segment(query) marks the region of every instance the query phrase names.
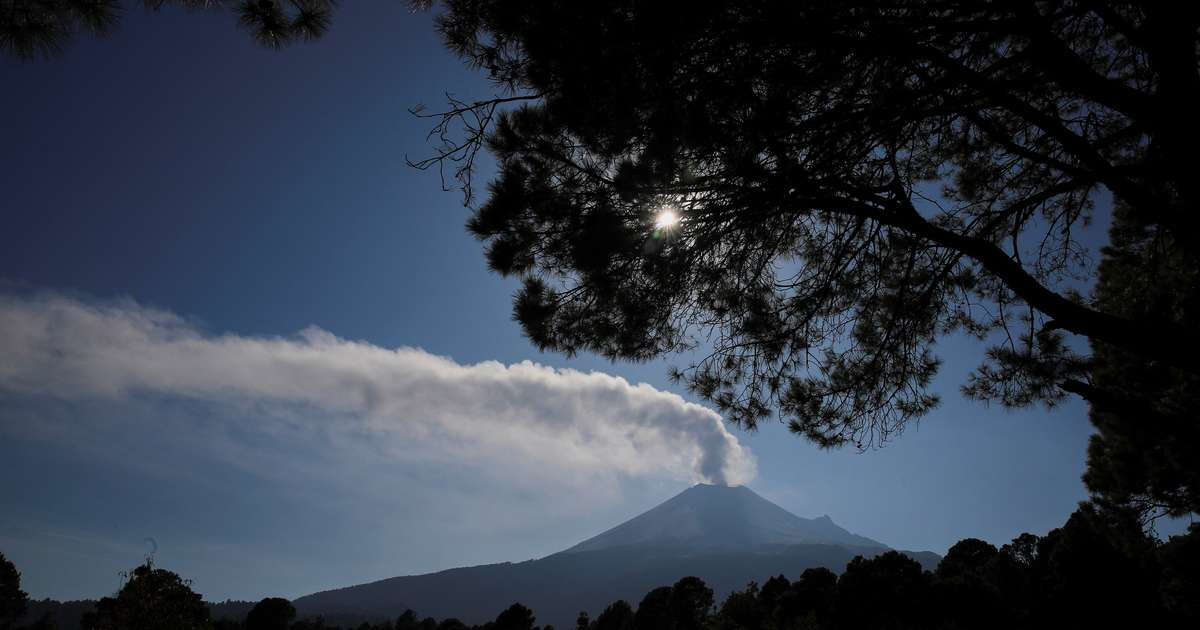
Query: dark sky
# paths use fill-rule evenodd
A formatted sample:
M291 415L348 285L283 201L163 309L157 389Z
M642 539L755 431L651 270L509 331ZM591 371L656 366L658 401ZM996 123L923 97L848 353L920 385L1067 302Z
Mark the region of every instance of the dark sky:
M900 548L938 551L969 535L1002 544L1023 531L1041 533L1061 523L1085 493L1080 481L1089 426L1081 403L1011 413L960 399L957 389L981 355L978 344L953 338L941 345L943 406L883 450L822 452L769 423L755 434L725 428L665 378L666 362L632 365L536 353L509 317L514 283L487 273L479 244L465 233L461 196L441 191L437 174L407 169L403 157L425 155L428 124L405 111L422 102L436 108L447 91L466 98L491 96L494 90L441 48L427 14L410 14L397 2L344 3L324 40L275 52L254 47L226 13L129 12L118 32L103 40L81 39L58 60L3 64L0 277L0 549L18 564L31 597L79 598L109 594L154 545L160 563L185 575L209 599L287 596L402 574L541 556L569 546L656 504L700 479L724 474L803 517L827 514L849 530ZM528 360L550 367L608 373L616 378L513 364ZM1104 209L1090 240L1103 233Z

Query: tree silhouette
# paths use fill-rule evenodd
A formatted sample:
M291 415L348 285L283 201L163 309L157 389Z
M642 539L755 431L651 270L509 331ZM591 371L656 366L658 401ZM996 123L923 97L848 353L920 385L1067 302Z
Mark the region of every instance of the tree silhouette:
M28 606L28 596L20 587L20 579L21 575L13 563L0 552L0 630L7 630L15 625L24 615Z
M640 630L657 629L672 630L697 630L702 627L713 606L713 592L699 577L689 576L681 579L670 587L659 587L652 590L644 596L634 616L634 625Z
M1161 590L1163 604L1168 613L1173 616L1172 620L1194 625L1200 622L1200 524L1194 523L1189 526L1187 534L1172 537L1161 547L1157 550L1162 565Z
M247 614L245 621L245 630L287 630L296 616L296 608L285 598L264 598L253 607Z
M83 31L99 36L110 34L116 27L125 8L119 0L2 0L0 4L0 50L18 58L27 59L58 54L78 32ZM328 30L336 2L332 0L143 0L142 4L148 9L156 11L170 4L191 9L216 9L228 6L236 13L240 26L247 30L254 41L266 47L279 48L296 41L317 39Z
M814 624L826 625L832 610L837 590L837 576L827 568L819 567L806 569L801 576L780 599L777 615L781 620L792 620L805 616Z
M1012 611L1004 597L1004 586L1016 586L1016 583L1000 582L1005 574L1001 566L1008 559L994 546L979 539L963 539L951 547L934 572L933 595L934 614L940 618L940 626L947 628L1008 628L1013 626Z
M416 612L411 609L407 609L396 619L394 626L395 630L417 630L419 627L419 620Z
M499 614L494 623L493 630L534 630L536 620L532 611L527 607L519 603L515 603Z
M923 571L917 562L895 551L889 551L873 558L856 557L848 565L838 580L834 611L837 627L849 629L891 629L926 628L930 618L929 575Z
M485 145L499 159L499 173L469 223L495 271L524 278L513 309L527 336L540 348L638 360L703 346L711 352L675 374L746 428L778 412L794 431L824 445L882 443L939 402L927 388L939 365L932 346L941 335L960 331L987 341L985 360L963 385L967 395L1012 406L1057 402L1072 392L1094 402L1114 395L1090 381L1089 362L1066 343L1068 332L1195 376L1200 335L1183 320L1116 311L1075 291L1094 269L1075 235L1089 221L1097 194L1108 191L1196 268L1200 187L1189 166L1200 136L1196 50L1200 12L1190 3L916 3L899 1L705 4L541 2L518 6L494 0L448 0L439 27L448 46L502 87L503 96L478 102L456 101L436 118L441 147L417 166L451 169L469 193L476 152Z
M623 600L619 600L609 605L597 618L594 624L590 626L593 630L632 630L636 627L635 614L629 603Z
M1159 577L1154 541L1143 532L1134 512L1128 509L1110 509L1085 503L1063 525L1038 540L1037 557L1028 569L1032 585L1029 617L1040 627L1151 627L1163 624Z
M689 576L680 579L672 586L671 593L670 608L674 623L674 627L678 630L700 630L711 611L714 603L714 595L712 589L708 587L702 579L694 576Z
M638 630L648 630L655 629L670 630L675 627L671 607L671 587L664 586L653 589L644 596L638 606L635 616L635 625Z
M715 615L715 620L710 626L715 630L758 629L762 627L765 616L759 601L760 594L757 583L751 582L745 590L730 593Z
M146 563L133 569L124 585L115 597L105 597L97 602L95 612L85 615L81 625L84 630L200 630L210 628L209 609L198 594L191 590L189 581L170 571L154 567L152 560L147 559Z
M769 578L762 586L759 591L758 600L760 606L765 613L769 614L777 608L781 601L791 589L792 585L788 579L782 575L778 575Z
M1104 342L1093 341L1093 364L1091 386L1106 393L1093 399L1090 418L1098 430L1088 445L1088 469L1084 479L1089 489L1110 503L1134 505L1148 520L1162 514L1178 516L1200 511L1200 458L1194 457L1195 445L1200 443L1200 377ZM1151 327L1161 322L1181 322L1193 329L1200 325L1199 304L1200 268L1184 253L1170 233L1163 232L1123 202L1116 205L1109 246L1104 249L1096 292L1098 301L1107 311L1146 321Z

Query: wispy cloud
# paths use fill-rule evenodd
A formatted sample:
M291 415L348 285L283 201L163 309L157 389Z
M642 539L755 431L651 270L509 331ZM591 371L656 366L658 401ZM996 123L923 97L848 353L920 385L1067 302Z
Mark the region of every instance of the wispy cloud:
M506 365L492 361L466 365L410 347L391 349L341 338L313 326L291 337L259 337L208 333L178 315L128 301L97 303L52 293L32 296L0 294L0 393L63 399L119 401L146 395L253 407L253 420L267 430L272 423L299 423L333 435L366 436L373 447L398 460L418 458L445 463L468 462L498 475L535 471L542 475L626 475L724 483L745 483L755 475L755 458L724 426L718 413L670 393L604 373L556 369L529 362Z

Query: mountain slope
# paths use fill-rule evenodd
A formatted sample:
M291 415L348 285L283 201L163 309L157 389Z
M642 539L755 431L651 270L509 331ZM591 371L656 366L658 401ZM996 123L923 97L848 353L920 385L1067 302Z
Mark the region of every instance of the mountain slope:
M456 617L470 624L488 621L517 600L533 609L540 623L571 628L580 609L595 615L616 599L625 599L635 606L648 591L692 574L705 580L720 600L733 590L780 573L795 580L806 568L821 566L840 572L855 555L873 556L888 549L883 544L848 532L826 517L805 520L782 509L744 487L695 486L641 515L570 548L538 560L460 568L422 575L399 577L305 596L293 602L301 615L394 617L407 608L438 618ZM930 569L940 558L934 553L908 554Z

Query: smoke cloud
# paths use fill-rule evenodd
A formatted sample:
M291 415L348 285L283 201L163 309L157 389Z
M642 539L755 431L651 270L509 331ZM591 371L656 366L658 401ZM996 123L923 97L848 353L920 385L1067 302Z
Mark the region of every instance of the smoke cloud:
M419 457L450 462L513 462L545 473L645 475L711 483L745 484L755 475L755 458L725 427L718 413L673 394L607 374L546 367L529 361L506 365L492 361L466 365L409 346L392 349L341 338L313 326L289 338L210 334L176 314L128 302L94 303L62 295L0 296L0 393L74 400L121 400L145 395L240 405L256 409L255 423L301 422L367 437L395 458Z

